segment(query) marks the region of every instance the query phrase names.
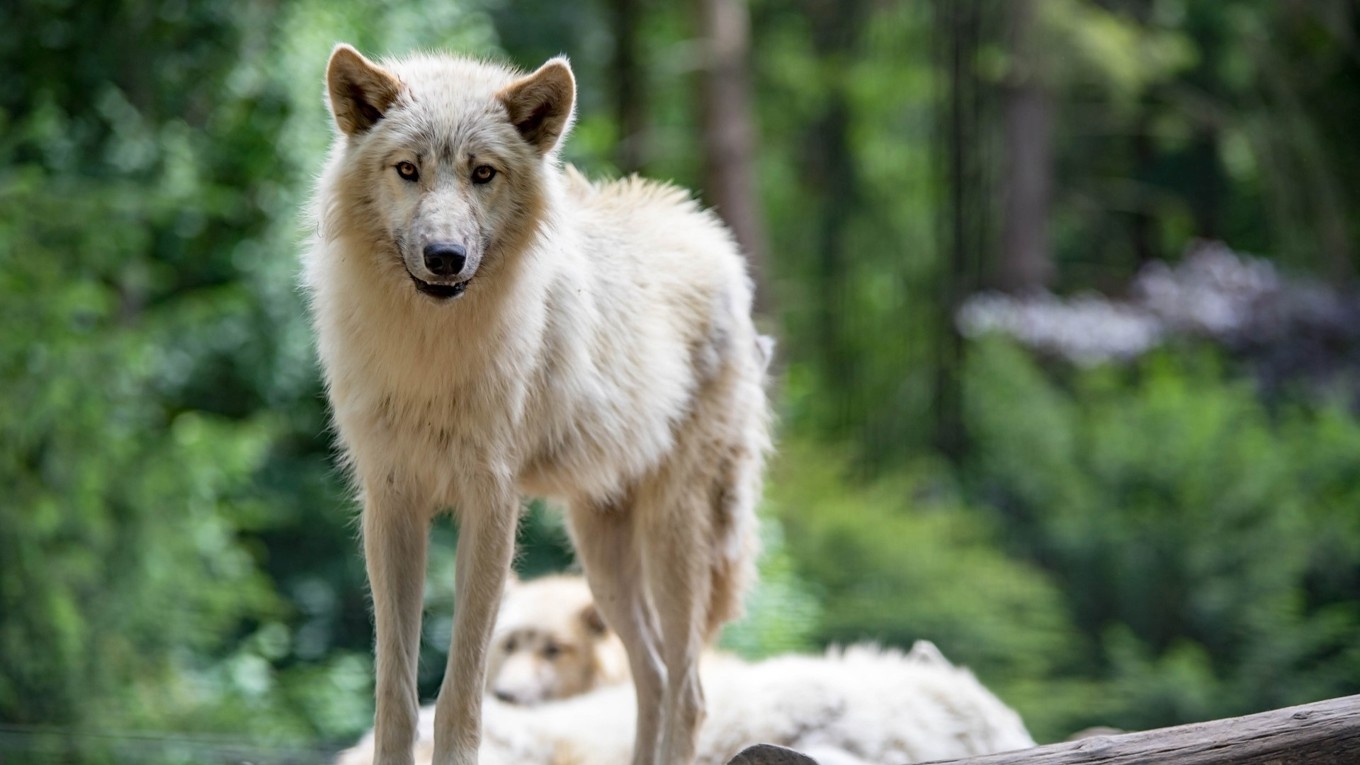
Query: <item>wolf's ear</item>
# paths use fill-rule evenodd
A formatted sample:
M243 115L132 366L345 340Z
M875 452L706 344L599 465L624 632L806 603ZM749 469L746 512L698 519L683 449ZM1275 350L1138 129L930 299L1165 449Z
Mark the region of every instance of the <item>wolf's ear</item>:
M356 135L365 132L378 122L400 93L401 83L397 77L367 59L351 46L341 43L332 52L326 72L330 109L339 128L347 135Z
M597 637L602 637L607 634L609 629L602 616L594 604L592 603L586 605L581 611L579 615L580 620L586 627L589 633Z
M574 115L575 81L566 57L557 57L550 60L533 73L513 83L497 95L507 110L510 120L522 137L542 155L550 153L570 128Z

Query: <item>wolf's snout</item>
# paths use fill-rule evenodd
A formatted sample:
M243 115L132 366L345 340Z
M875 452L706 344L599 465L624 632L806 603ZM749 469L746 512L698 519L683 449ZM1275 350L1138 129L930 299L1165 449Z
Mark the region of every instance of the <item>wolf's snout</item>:
M435 276L446 277L455 276L461 272L466 260L466 250L462 245L445 242L436 242L424 246L423 255L425 267Z

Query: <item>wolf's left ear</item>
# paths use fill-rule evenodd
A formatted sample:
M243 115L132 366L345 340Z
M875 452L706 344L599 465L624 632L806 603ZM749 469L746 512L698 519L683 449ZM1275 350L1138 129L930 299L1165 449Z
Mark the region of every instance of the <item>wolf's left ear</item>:
M365 132L383 118L384 114L401 92L401 82L396 76L370 61L349 45L342 43L335 47L329 61L326 75L330 109L338 126L346 135L357 135Z
M513 83L497 95L507 110L510 120L522 137L542 155L550 153L568 131L574 118L575 83L572 72L565 57L557 57L550 60L533 73Z
M585 606L580 612L579 617L583 625L587 628L588 632L597 637L602 637L608 633L608 628L602 616L593 603Z

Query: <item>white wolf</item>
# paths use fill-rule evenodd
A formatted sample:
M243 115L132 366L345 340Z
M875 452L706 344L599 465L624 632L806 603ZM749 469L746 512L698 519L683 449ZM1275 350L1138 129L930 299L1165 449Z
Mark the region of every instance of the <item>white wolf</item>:
M312 204L318 233L304 255L304 277L339 442L361 493L363 542L376 619L376 761L382 765L410 764L418 714L415 678L429 519L441 508L453 508L459 520L453 640L435 712L434 761L439 765L476 763L488 643L511 557L521 494L555 497L567 504L569 528L597 604L627 649L638 708L633 763L690 763L705 706L696 661L708 636L738 611L755 550L754 512L768 439L764 363L750 315L751 282L729 231L680 190L635 179L596 185L559 166L555 153L573 120L575 83L566 59L552 59L530 75L462 57L427 55L375 63L343 44L333 51L326 75L330 108L339 129Z
M711 699L712 716L699 735L697 765L723 765L740 750L754 743L776 743L807 753L823 765L901 765L932 760L960 758L1033 747L1034 743L1020 717L987 689L967 669L952 665L931 643L921 641L908 654L866 646L830 650L823 656L785 656L751 664L718 655L708 656L701 671ZM626 728L636 709L625 687L606 687L567 699L525 708L488 699L482 755L485 765L627 765L630 751ZM366 765L372 760L372 734L338 757L335 765ZM417 764L430 763L432 710L422 709Z

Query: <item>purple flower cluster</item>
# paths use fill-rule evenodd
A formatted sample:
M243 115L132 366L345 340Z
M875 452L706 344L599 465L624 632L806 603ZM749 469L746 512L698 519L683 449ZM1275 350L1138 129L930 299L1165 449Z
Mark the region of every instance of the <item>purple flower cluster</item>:
M1130 285L1127 300L1091 293L1062 297L1045 292L1017 296L985 291L967 299L955 317L959 329L967 338L994 332L1011 336L1026 347L1082 365L1131 360L1177 337L1203 338L1220 345L1251 362L1254 370L1269 387L1297 377L1312 381L1333 377L1342 370L1360 371L1360 304L1355 295L1314 280L1283 276L1271 261L1238 253L1219 242L1195 242L1175 266L1159 261L1145 265Z

